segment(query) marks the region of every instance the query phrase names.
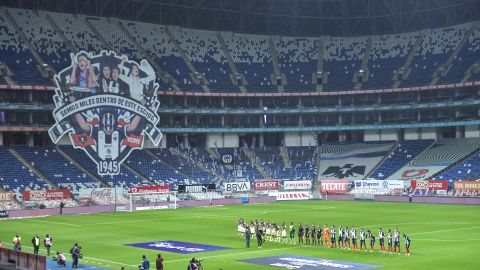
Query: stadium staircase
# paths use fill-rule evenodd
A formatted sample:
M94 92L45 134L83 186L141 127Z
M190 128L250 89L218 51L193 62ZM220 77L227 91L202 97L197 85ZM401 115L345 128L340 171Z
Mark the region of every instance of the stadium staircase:
M317 53L317 74L320 73L324 74L323 73L324 69L324 64L325 58L324 60L325 50L325 37L324 39L323 37L319 39L319 45ZM317 84L316 88L317 92L321 92L323 87L322 84ZM325 76L323 79L324 83L325 81Z
M168 84L169 79L174 80L172 76L165 71L155 62L153 57L147 53L147 52L137 41L131 34L125 26L119 21L115 22L119 28L124 32L131 43L135 45L135 46L144 57L145 55L146 61L147 59L150 65L151 65L162 80L163 81ZM180 90L174 82L171 86L176 90L178 91Z
M110 187L110 186L96 175L91 173L77 162L76 160L72 158L66 153L57 145L56 147L55 145L55 150L59 153L80 170L91 178L97 181L104 187ZM87 158L89 157L84 157Z
M27 160L13 148L9 148L8 151L32 172L39 177L39 179L45 182L52 187L57 188L58 188L58 185L52 182L43 174L30 162Z
M291 169L291 163L288 156L288 153L285 146L283 146L283 145L279 147L280 151L280 154L282 158L283 162L284 168Z
M402 70L405 72L402 80L397 80L399 79L395 78L395 82L392 87L394 88L398 88L403 79L407 78L410 72L410 66L413 60L418 49L421 45L424 39L425 33L425 31L422 31L415 42L415 43L408 55L403 66L399 69L401 70L397 70L395 74L397 74Z
M37 63L36 67L45 78L48 78L47 74L46 74L44 69L42 67L46 64L44 60L42 59L40 55L35 49L32 44L27 37L11 14L8 9L5 9L4 12L5 16L18 33L24 44L29 50L35 59Z
M253 164L258 172L262 175L264 179L272 179L272 176L269 175L261 165L256 162L253 154L251 150L247 147L243 147L241 148L240 148L248 159L250 160L251 164Z
M222 177L218 175L213 173L212 171L208 169L205 165L200 163L196 163L197 167L198 168L199 168L206 173L211 174L213 174L215 176L216 180L220 180L221 178ZM191 159L187 154L182 151L178 151L178 156L186 160L190 160Z
M358 78L361 74L360 75L360 70L363 70L364 72L362 81L364 80L368 80L369 76L368 66L368 62L370 54L373 44L373 39L371 36L368 40L367 46L365 50L360 69L354 75L353 80L355 84L354 89L357 90L361 89L362 85L362 82L359 82L358 83Z
M277 85L278 91L279 92L284 92L284 88L283 84L287 83L285 74L282 74L280 71L277 53L274 41L273 42L273 37L270 37L267 39L271 56L274 74L271 75L272 84ZM282 79L282 84L278 85L277 84L277 77L281 77Z
M436 177L441 175L452 168L457 166L467 160L476 155L480 154L480 149L476 149L478 150L473 151L462 158L456 162L447 167L435 174L428 178L428 180L436 180ZM442 180L444 179L440 179L438 180ZM461 180L460 178L459 180Z
M179 52L190 71L191 73L191 77L194 81L196 84L201 85L202 89L206 92L211 92L206 82L207 82L207 78L205 78L204 74L199 73L194 66L190 60L185 52L180 45L178 41L172 33L168 27L166 27L165 30L166 33L169 37L176 50ZM202 80L206 83L200 84L200 80Z
M463 83L469 81L471 76L475 74L476 73L480 73L480 60L477 61L469 67L465 73L464 77L461 81L461 83Z
M220 32L217 33L217 38L219 42L220 47L223 53L226 58L231 71L234 73L230 75L233 83L234 85L238 85L242 93L246 93L247 91L244 85L245 84L239 85L238 84L237 79L234 77L240 76L241 80L245 81L245 77L239 73L237 68L232 57L227 48L227 46L224 39Z
M453 62L456 57L461 50L467 42L475 29L478 27L478 23L472 23L472 24L468 31L452 53L450 55L446 62L438 67L436 71L433 74L433 78L431 82L430 81L430 85L436 85L439 80L443 77L448 75L448 73L452 67L453 66Z
M58 36L62 39L63 42L71 52L78 53L73 45L64 34L52 18L47 12L46 14L46 18L47 20L53 28Z
M399 144L398 140L392 147L388 153L377 163L377 165L373 167L371 171L367 173L364 179L367 179L371 178L372 174L377 171L377 170L388 158L390 156L396 151L399 145Z

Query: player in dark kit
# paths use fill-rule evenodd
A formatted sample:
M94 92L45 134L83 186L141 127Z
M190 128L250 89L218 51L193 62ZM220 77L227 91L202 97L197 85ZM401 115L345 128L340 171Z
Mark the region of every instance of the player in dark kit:
M320 224L318 224L317 229L317 245L322 246L323 246L322 232L322 228Z
M369 231L368 232L370 239L370 248L371 248L370 252L373 252L374 250L375 241L375 237L373 233Z
M290 243L293 244L295 243L294 236L295 238L295 228L293 222L291 222L289 228L290 239Z
M316 228L314 224L312 224L311 227L311 244L312 246L316 246L316 236L317 238L316 234L317 234Z
M304 242L303 243L304 230L301 224L299 224L298 231L298 242L299 244L303 244Z
M388 251L391 255L392 251L392 245L393 243L392 238L392 234L390 229L389 228L387 236L388 246Z
M257 239L257 242L258 248L261 248L263 243L263 230L261 225L257 225L256 235Z
M308 245L310 244L310 230L308 224L305 224L305 244Z
M383 228L379 228L378 237L379 237L380 251L381 252L385 253L384 242L384 233L382 229Z
M405 234L403 234L404 240L405 238L406 254L404 255L409 256L410 256L410 244L411 242L409 237Z

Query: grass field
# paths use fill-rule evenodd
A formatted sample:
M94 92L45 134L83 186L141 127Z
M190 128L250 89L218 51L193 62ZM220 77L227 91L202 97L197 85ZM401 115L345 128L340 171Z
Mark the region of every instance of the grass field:
M153 266L157 251L127 246L125 244L166 240L171 240L223 246L231 249L218 251L183 255L183 254L160 251L165 259L165 269L170 270L184 270L190 257L204 257L204 269L244 270L249 269L267 270L280 269L275 267L250 264L237 260L286 254L290 254L361 263L381 266L386 269L480 269L479 253L480 229L480 206L390 203L326 201L305 201L251 205L239 205L204 208L191 208L185 209L91 214L87 215L71 215L0 221L0 239L5 243L10 243L16 231L22 236L24 251L32 251L30 241L36 232L42 237L47 233L51 233L55 241L53 250L67 253L73 243L78 242L83 248L84 259L80 263L119 270L122 265L129 269L135 269L140 262L142 253L148 256ZM267 242L261 250L253 241L250 249L246 249L244 240L237 237L235 221L239 216L248 221L255 219L274 220L278 222L287 221L294 221L295 225L300 223L342 224L377 231L381 226L384 230L398 226L401 233L409 233L412 243L410 257L376 253L299 246ZM402 240L402 252L406 249ZM378 238L375 246L378 251Z

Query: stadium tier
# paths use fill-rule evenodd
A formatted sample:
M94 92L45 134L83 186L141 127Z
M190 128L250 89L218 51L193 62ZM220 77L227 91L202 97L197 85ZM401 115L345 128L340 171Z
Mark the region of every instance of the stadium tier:
M18 146L13 148L28 161L50 181L55 184L60 188L67 188L71 190L73 194L78 194L79 188L85 188L100 187L101 183L87 175L75 166L74 164L52 147L30 147Z
M2 60L12 72L12 82L18 84L52 85L51 81L41 74L39 64L33 54L38 54L43 61L58 71L69 65L71 50L84 50L96 53L103 49L113 50L137 59L151 58L161 70L156 71L162 74L161 89L188 91L238 92L242 89L252 92L312 92L318 89L315 75L320 72L326 75L319 86L324 91L391 88L397 86L406 87L453 83L477 80L480 72L473 67L480 51L480 31L478 23L467 23L454 26L400 34L351 37L332 37L306 38L256 35L198 30L108 18L79 15L75 16L59 13L41 11L37 12L8 8L0 20L0 26L6 34L0 37ZM31 48L26 44L22 36L31 44ZM358 79L360 69L364 78Z
M439 175L433 178L440 180L452 180L450 181L459 180L476 180L480 179L480 153L475 153L475 154L456 165L439 174Z
M7 149L3 147L0 147L0 180L1 188L5 190L9 190L15 192L17 198L21 198L21 192L28 190L46 189L51 188L49 184L43 181L33 172L29 169L23 164Z

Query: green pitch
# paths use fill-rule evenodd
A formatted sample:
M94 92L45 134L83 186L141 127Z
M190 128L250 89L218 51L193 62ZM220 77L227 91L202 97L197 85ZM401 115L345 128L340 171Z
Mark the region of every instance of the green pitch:
M31 251L31 239L36 232L43 237L47 233L53 234L54 242L53 251L67 252L76 241L83 247L84 258L81 263L118 270L122 265L129 269L135 269L144 253L148 257L153 267L157 251L125 246L125 244L165 240L172 240L229 247L233 249L204 253L182 254L160 251L165 260L165 269L170 270L184 270L190 257L204 258L204 269L243 270L247 269L264 270L277 268L238 262L242 259L290 254L346 261L383 266L386 269L480 269L479 253L480 229L480 206L473 206L364 202L312 201L241 205L186 209L90 214L92 215L69 215L30 219L8 220L0 221L0 239L8 248L15 233L19 233L23 240L23 251ZM256 242L252 241L250 250L245 248L245 241L237 236L236 219L240 217L248 221L255 219L273 220L278 223L293 221L297 227L298 222L305 223L345 225L373 230L377 236L379 226L386 230L398 226L401 233L408 233L412 241L410 257L386 254L310 247L266 242L261 250L257 248ZM402 253L406 250L402 238ZM377 239L375 249L379 249Z

